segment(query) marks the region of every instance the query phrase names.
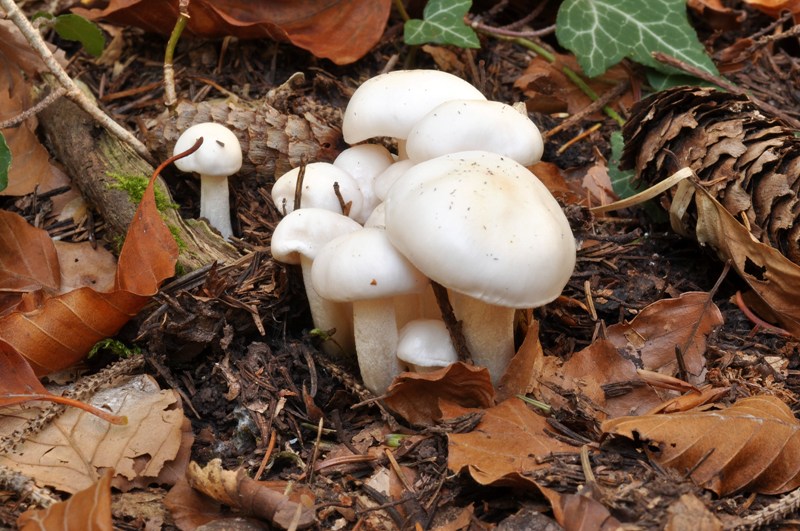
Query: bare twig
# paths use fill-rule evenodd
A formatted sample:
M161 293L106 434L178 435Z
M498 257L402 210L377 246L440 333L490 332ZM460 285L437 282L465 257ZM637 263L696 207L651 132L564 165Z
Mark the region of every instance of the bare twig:
M173 61L175 49L179 39L190 17L188 11L190 0L179 0L179 16L173 29L166 47L163 70L164 74L164 102L167 107L171 108L177 103L177 96L175 87Z
M53 103L66 93L66 89L63 87L59 87L33 106L20 113L16 116L8 120L0 122L0 129L4 129L14 127L28 119L30 117L35 115L40 111Z
M0 6L6 13L6 17L13 22L26 39L31 47L40 57L61 86L66 89L65 96L74 102L115 136L132 147L138 155L147 160L151 160L148 149L134 135L108 116L85 94L57 61L40 34L13 0L0 0Z

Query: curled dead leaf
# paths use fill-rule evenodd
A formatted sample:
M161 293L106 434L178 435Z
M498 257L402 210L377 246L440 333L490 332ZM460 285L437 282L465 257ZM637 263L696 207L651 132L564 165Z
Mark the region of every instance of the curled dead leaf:
M622 417L603 422L602 429L605 433L647 441L645 448L651 459L682 474L689 473L693 481L721 496L742 490L767 494L779 494L800 487L800 464L796 458L800 451L800 423L785 404L774 396L757 396L739 400L728 408L717 410L691 411L666 415L650 415L634 417Z
M385 405L414 425L430 425L443 417L439 403L441 399L464 407L487 408L494 404L495 393L487 369L458 362L439 370L428 373L403 373L397 377L388 390L384 401Z
M493 407L486 409L480 423L472 432L448 434L448 468L456 472L466 470L474 480L483 485L497 485L514 486L522 488L537 488L537 486L525 473L545 467L541 459L555 452L575 452L576 448L549 436L546 432L548 425L546 419L530 410L524 402L517 398L511 398Z
M52 531L110 531L114 528L112 519L110 482L113 475L113 470L107 470L97 482L83 490L74 494L66 501L54 504L48 508L39 510L30 509L19 516L17 524L21 531L32 531L45 529Z
M189 5L189 19L185 32L199 37L210 38L232 35L242 39L263 38L289 42L312 53L318 57L330 59L338 64L352 63L366 54L380 40L389 15L392 0L336 0L332 2L316 0L271 0L267 2L248 2L241 0L194 0ZM117 24L139 27L146 30L169 35L178 17L178 6L176 2L164 2L160 0L111 0L104 8L92 9L74 8L74 12L93 20L103 19Z

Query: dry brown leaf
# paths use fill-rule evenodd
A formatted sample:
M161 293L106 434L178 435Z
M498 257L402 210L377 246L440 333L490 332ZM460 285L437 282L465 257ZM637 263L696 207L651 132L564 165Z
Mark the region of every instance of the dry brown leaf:
M4 129L2 133L12 154L12 162L8 176L8 186L0 195L11 196L27 195L37 189L41 193L70 184L69 178L57 167L51 164L49 154L39 140L35 133L37 122L35 118L30 118L17 127ZM28 94L29 86L24 80L16 64L4 55L0 48L0 113L0 122L15 117L32 105Z
M676 501L671 504L667 510L668 520L663 531L682 531L688 529L695 531L722 531L724 528L720 521L706 506L703 502L694 495L690 493L684 494Z
M177 527L182 530L194 529L222 517L222 505L212 498L201 493L191 487L188 481L184 476L175 483L164 498L164 504L171 514Z
M363 56L380 40L390 12L391 0L271 0L267 2L249 2L241 0L194 0L189 5L189 19L185 33L206 38L220 37L229 35L241 38L268 38L280 41L287 41L320 57L329 59L338 64L352 63ZM73 11L93 20L103 19L126 26L134 26L166 35L170 35L178 16L177 3L158 0L111 0L104 9L74 9Z
M607 330L607 337L616 347L641 360L642 368L670 375L677 375L676 347L683 350L689 340L688 347L682 354L690 383L700 383L704 380L706 337L716 327L723 323L722 315L716 305L709 301L709 294L704 292L686 292L676 298L659 300L647 306L630 323L620 323L610 326Z
M99 292L105 292L113 290L115 281L117 266L116 257L106 249L102 247L93 248L91 242L73 243L54 241L60 272L60 282L59 293L65 293L83 287L89 287Z
M18 306L17 311L0 316L0 339L4 340L28 360L38 376L65 368L82 359L97 342L113 335L146 304L164 279L173 276L178 250L176 242L157 210L151 180L130 226L118 262L113 290L103 292L86 286L53 296L44 292L34 300L28 300L26 306ZM56 253L53 241L48 242L43 230L17 224L0 223L0 245L12 249L17 248L20 260L30 251L36 252L51 263ZM10 272L19 276L21 270L36 279L53 277L50 266L44 272L37 266L11 268ZM100 276L93 278L89 275L86 280L107 284ZM10 265L0 270L0 276L9 272ZM71 272L66 278L75 277ZM31 241L31 250L26 244Z
M573 83L567 77L561 70L565 66L576 72L582 71L573 55L555 54L557 62L551 63L538 55L533 58L526 69L514 83L514 87L522 90L527 98L526 103L528 110L547 114L565 111L571 114L577 113L592 103L591 99ZM589 80L588 84L598 95L602 95L619 83L628 79L629 75L623 67L617 66L610 69L603 75ZM620 99L628 106L632 105L635 100L630 91Z
M622 417L603 422L602 429L605 433L639 439L647 442L645 449L651 459L682 474L688 473L695 483L722 496L742 490L767 494L779 494L800 487L800 423L785 404L774 396L757 396L742 399L726 409L711 411L692 411L667 415L651 415L635 417Z
M780 322L781 326L796 337L800 337L800 266L792 262L774 248L754 240L744 226L740 223L717 201L703 187L692 185L695 191L695 201L698 212L696 231L698 241L712 246L723 260L731 259L731 265Z
M83 490L76 493L66 501L53 504L50 508L38 510L30 509L22 514L18 519L17 524L21 531L45 530L50 531L110 531L114 528L112 519L110 482L113 475L113 470L107 470L97 482Z
M783 11L789 11L793 13L795 23L800 22L799 18L800 12L800 0L745 0L746 4L775 18L779 17Z
M621 529L622 523L611 515L609 510L597 499L599 495L595 494L592 486L580 488L579 493L562 495L561 500L562 505L561 509L562 519L557 521L567 530L594 531L609 531Z
M69 409L40 432L32 436L16 449L0 457L0 464L35 478L40 482L66 492L73 493L88 487L97 480L104 469L112 468L116 469L115 486L144 485L157 480L166 464L176 459L183 441L184 417L178 394L171 390L161 390L151 377L143 375L131 379L116 387L98 392L89 403L128 417L128 425L111 425L81 410ZM0 432L11 433L39 413L38 408L11 406L0 409Z
M515 355L510 362L497 387L496 401L501 402L516 395L525 395L533 389L533 381L542 371L542 365L545 358L539 338L539 325L537 321L532 320L526 332L525 339Z
M403 373L397 377L388 390L384 401L385 405L413 424L418 425L429 425L442 418L442 412L439 405L440 399L466 407L485 408L494 404L495 394L488 372L485 368L468 365L458 362L447 367L430 373Z
M541 379L542 383L555 385L557 389L576 392L589 400L594 405L593 414L599 420L625 415L641 414L661 404L663 399L652 387L645 385L638 374L633 360L623 357L614 345L606 340L598 340L573 356L563 364L557 358L546 357ZM564 399L546 384L539 388L539 393L546 402L558 407L563 407ZM620 391L606 394L605 387L612 387Z
M731 30L739 27L746 18L746 13L741 10L736 10L726 7L721 0L687 0L687 6L693 11L712 28L718 30Z
M546 419L530 410L524 402L517 398L511 398L495 406L485 410L481 421L471 433L448 433L448 468L456 472L467 470L473 479L482 485L504 485L525 488L535 488L535 483L525 473L542 468L540 459L556 452L574 452L575 448L553 438L546 434L545 430L548 426Z
M697 391L689 391L682 395L668 400L658 405L646 413L646 415L659 414L668 414L691 410L707 404L711 404L720 400L730 391L730 387L713 387L709 384L703 386Z

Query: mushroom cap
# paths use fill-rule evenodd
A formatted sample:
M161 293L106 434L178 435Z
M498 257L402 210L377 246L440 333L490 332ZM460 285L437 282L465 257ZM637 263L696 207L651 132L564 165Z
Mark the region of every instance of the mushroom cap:
M480 91L463 79L445 72L433 70L399 70L378 75L364 82L353 94L345 110L342 126L344 140L351 145L370 138L382 136L405 139L415 123L432 109L441 103L453 99L486 99Z
M370 227L375 228L385 229L385 203L381 202L375 207L370 215L364 223L365 229Z
M323 246L332 240L344 234L357 231L362 229L361 225L352 219L328 210L317 208L301 208L290 213L280 220L274 231L271 240L271 250L273 258L277 261L292 264L300 263L301 255L313 260Z
M345 203L351 202L349 217L354 218L360 214L363 202L363 197L357 183L348 173L332 164L324 162L314 162L306 165L302 183L301 208L322 208L342 215L342 208L334 189L334 184L338 183L340 193ZM293 211L296 185L300 172L300 166L287 172L277 179L272 188L271 195L274 203L279 210L287 214Z
M449 333L444 322L439 319L417 319L409 322L399 331L396 354L398 358L405 363L422 367L444 367L458 361L458 355L454 347Z
M396 180L400 178L403 174L415 164L415 162L408 159L402 159L395 162L379 175L375 179L373 186L374 191L377 197L383 201L386 197L389 190Z
M491 304L515 308L528 308L543 305L558 297L571 275L576 261L576 246L569 224L559 205L541 181L525 167L508 158L489 152L471 151L447 155L417 164L392 186L385 202L386 230L391 242L428 277L446 287Z
M191 148L201 136L204 140L202 145L193 153L174 162L175 166L183 172L195 172L201 175L219 177L226 177L238 172L242 164L242 150L238 139L232 131L223 125L209 122L194 125L185 130L178 139L173 150L173 154L181 153Z
M374 182L376 177L393 164L394 160L388 149L379 144L361 144L346 149L340 153L332 164L347 172L356 182L363 196L362 207L357 221L364 223L375 207L382 200L376 197L374 190Z
M538 128L526 115L521 113L515 108L502 102L474 100L451 100L437 106L418 121L407 137L406 150L409 159L419 162L450 153L472 150L481 150L493 152L511 158L524 166L532 165L540 160L544 149L543 140Z
M346 302L381 298L422 291L428 284L428 279L391 245L384 230L377 228L364 228L361 230L338 237L323 247L316 257L312 269L312 283L315 290L324 298L335 301Z

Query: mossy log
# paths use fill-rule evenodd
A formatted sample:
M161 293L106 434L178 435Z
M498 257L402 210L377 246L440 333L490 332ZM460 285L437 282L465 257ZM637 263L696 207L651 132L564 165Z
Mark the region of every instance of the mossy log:
M64 166L85 199L105 219L108 236L111 240L124 238L137 206L126 191L119 188L115 175L150 177L155 169L130 148L111 135L71 101L62 98L39 114L39 123L55 155ZM163 213L165 221L175 234L181 248L178 260L178 269L183 272L194 270L214 261L226 263L239 258L238 251L202 222L186 223L175 209L165 209ZM166 197L170 197L166 185L159 179L156 186Z

